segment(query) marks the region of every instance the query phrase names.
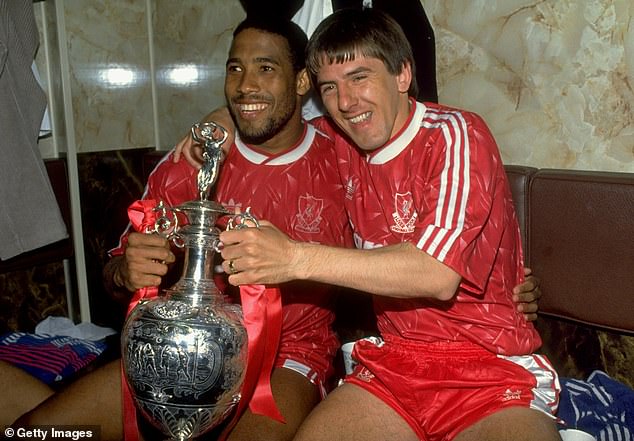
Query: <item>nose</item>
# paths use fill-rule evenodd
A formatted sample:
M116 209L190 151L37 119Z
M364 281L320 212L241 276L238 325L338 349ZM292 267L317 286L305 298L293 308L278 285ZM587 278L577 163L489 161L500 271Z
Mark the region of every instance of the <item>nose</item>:
M346 112L352 110L357 102L356 96L351 88L345 85L339 85L337 89L338 108L342 112Z
M254 92L259 90L259 86L256 75L250 71L251 70L246 69L241 76L240 80L238 84L238 91L245 94Z

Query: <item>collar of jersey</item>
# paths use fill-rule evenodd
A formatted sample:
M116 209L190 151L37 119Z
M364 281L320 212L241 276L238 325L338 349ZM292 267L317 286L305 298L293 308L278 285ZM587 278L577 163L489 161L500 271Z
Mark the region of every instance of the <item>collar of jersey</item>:
M413 111L408 120L404 129L399 132L395 137L377 151L368 154L367 159L368 163L375 165L384 164L396 157L407 148L419 131L424 116L426 111L426 107L423 103L410 99L414 105Z
M238 134L236 134L235 142L235 146L245 159L255 164L262 165L286 165L294 162L303 156L310 148L313 142L315 136L316 130L311 124L305 123L304 133L301 140L287 151L278 155L269 156L255 150L242 141Z

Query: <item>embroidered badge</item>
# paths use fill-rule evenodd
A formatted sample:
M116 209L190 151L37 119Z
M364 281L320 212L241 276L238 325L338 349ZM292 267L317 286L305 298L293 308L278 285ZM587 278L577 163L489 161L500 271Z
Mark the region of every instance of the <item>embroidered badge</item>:
M309 195L300 196L298 203L298 214L296 214L296 223L294 227L295 230L307 233L316 233L320 232L319 224L322 220L321 214L323 210L323 199L319 199Z
M400 233L411 233L415 231L414 224L418 215L413 209L413 198L411 192L405 193L396 193L394 201L395 206L395 210L392 214L395 223L390 228L393 232Z

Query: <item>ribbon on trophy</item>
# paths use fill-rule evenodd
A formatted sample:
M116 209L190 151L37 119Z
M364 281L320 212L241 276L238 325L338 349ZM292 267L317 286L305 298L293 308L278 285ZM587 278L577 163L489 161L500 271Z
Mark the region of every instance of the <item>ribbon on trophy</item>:
M266 416L279 422L285 423L284 418L277 407L272 394L270 380L278 350L282 325L282 307L280 290L276 287L267 287L263 285L240 285L240 294L244 324L247 331L248 343L247 363L245 377L241 390L241 398L231 420L227 424L218 438L219 441L225 441L248 406L252 413ZM237 214L228 222L227 229L248 227L248 222L254 223L257 228L258 223L248 210L244 213Z
M241 390L241 399L231 420L225 427L218 440L225 441L248 406L252 413L266 416L283 423L285 422L275 403L272 393L270 380L276 357L281 333L282 317L281 295L278 288L267 288L263 285L241 285L240 294L243 312L243 318L248 337L248 352L245 378Z
M131 224L135 231L145 233L151 232L155 231L157 223L157 206L162 206L153 199L135 201L128 209L128 215ZM136 290L128 306L127 314L128 316L141 299L148 298L152 298L157 296L159 291L157 286L149 286Z
M243 401L247 402L252 413L267 416L280 422L285 422L273 399L270 380L278 350L282 324L282 307L280 290L276 287L268 288L262 285L245 285L240 287L240 293L245 327L248 335L248 355L247 368L243 390L249 396ZM256 379L254 386L250 384ZM238 410L243 402L238 404Z
M128 215L131 224L135 231L145 233L156 231L159 219L157 216L158 211L156 207L162 207L162 204L157 204L156 200L149 199L147 200L139 200L132 203L128 209ZM136 409L130 389L123 373L123 364L121 365L122 375L121 379L122 395L123 425L125 441L139 441L137 418ZM142 299L149 299L157 296L159 291L158 286L151 286L141 288L135 291L127 309L126 318ZM165 216L165 210L161 213Z

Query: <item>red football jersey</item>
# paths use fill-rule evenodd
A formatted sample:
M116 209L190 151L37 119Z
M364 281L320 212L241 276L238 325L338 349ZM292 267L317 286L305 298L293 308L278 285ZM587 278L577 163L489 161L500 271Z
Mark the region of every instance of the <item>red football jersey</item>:
M241 207L244 212L248 206L257 219L267 219L295 240L338 246L353 247L351 231L343 202L344 192L339 176L332 139L319 132L311 124L306 124L303 136L297 144L282 154L272 155L244 144L238 136L222 165L214 196L210 198L229 208ZM331 369L331 361L338 347L338 341L330 326L335 318L332 309L332 287L316 283L294 282L280 285L283 307L283 320L280 353L304 354L299 361L323 373ZM143 198L161 200L168 206L174 207L186 201L198 199L197 186L197 170L183 160L173 164L171 152L161 161L150 175ZM124 249L120 246L110 254L121 254ZM125 242L126 232L122 237L121 244Z
M463 280L454 299L441 306L427 299L403 299L375 296L375 307L381 332L422 341L472 341L496 353L508 355L527 354L540 347L541 341L532 324L527 322L512 302L512 288L523 279L523 261L520 232L505 171L496 144L485 123L475 114L433 104L412 102L412 111L404 128L381 149L367 154L353 148L340 136L336 143L342 180L346 188L346 205L352 224L356 247L371 248L408 241L460 274Z

